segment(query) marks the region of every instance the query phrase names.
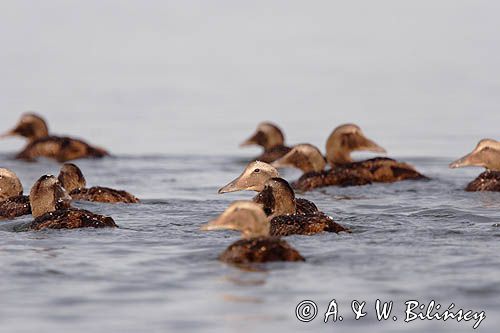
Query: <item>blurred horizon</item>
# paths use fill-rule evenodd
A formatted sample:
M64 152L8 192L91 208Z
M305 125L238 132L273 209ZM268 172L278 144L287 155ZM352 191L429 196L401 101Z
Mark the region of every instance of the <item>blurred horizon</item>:
M52 1L5 1L0 4L0 42L3 50L0 56L2 98L0 102L3 117L0 132L13 127L23 112L34 111L45 117L53 134L80 137L115 154L226 154L252 157L259 149L239 149L238 144L251 134L260 121L273 121L283 129L289 144L309 142L324 150L324 142L334 127L347 122L358 123L367 135L386 148L391 156L460 156L469 151L484 137L499 139L497 125L500 121L500 70L499 3L484 1L401 2L397 1L359 2L331 1L260 1L249 3L227 1L100 1L72 2ZM15 152L23 146L23 139L0 140L0 152Z

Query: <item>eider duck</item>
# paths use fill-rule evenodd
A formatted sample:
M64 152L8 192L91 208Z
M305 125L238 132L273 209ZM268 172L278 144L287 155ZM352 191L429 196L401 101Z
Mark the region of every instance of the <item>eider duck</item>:
M263 207L264 212L270 220L271 229L270 234L273 236L286 236L294 234L310 235L322 232L350 232L350 230L337 223L329 216L322 212L319 212L315 206L316 210L311 212L304 212L297 214L295 194L287 181L281 178L271 178L265 182L263 190L252 200Z
M219 193L224 193L245 190L251 190L259 192L252 201L262 206L263 210L270 219L271 223L271 235L276 236L284 236L295 234L311 235L317 233L325 231L337 233L343 231L350 232L348 229L334 222L333 219L324 213L319 211L315 204L305 199L296 199L294 192L286 180L280 178L276 169L266 163L260 162L251 162L241 176L219 190Z
M95 214L89 211L70 207L71 198L60 184L56 177L51 175L44 175L38 179L31 189L29 198L32 209L32 214L35 219L25 227L28 230L57 229L71 229L89 227L99 228L106 227L117 227L113 219L110 217Z
M4 168L0 168L0 219L11 219L20 216L30 214L31 210L30 204L28 196L23 195L23 187L18 177L13 171Z
M38 115L32 113L28 113L23 115L15 128L0 136L0 137L17 136L21 136L28 139L28 144L21 152L16 155L16 158L29 161L33 161L40 157L52 158L59 162L65 162L71 160L82 158L99 158L110 155L104 149L92 146L81 140L68 137L62 137L49 135L48 127L44 119Z
M280 176L278 170L269 164L261 161L253 161L255 162L250 162L240 176L218 190L219 194L245 190L250 191L260 192L264 190L265 182L271 178L279 178ZM296 201L297 214L310 214L319 211L315 204L308 200L301 198L297 198Z
M219 256L219 260L232 264L243 264L260 263L276 261L304 261L304 259L297 250L293 248L285 241L275 237L270 237L270 225L269 221L261 207L256 203L248 201L236 201L229 206L221 215L214 220L203 226L201 230L221 230L226 229L240 231L242 238L231 245Z
M291 148L284 145L284 141L285 141L283 133L277 126L268 122L264 122L259 124L257 128L255 133L248 139L243 142L240 146L258 145L264 147L264 152L253 160L257 160L269 163L285 155Z
M112 189L110 188L97 186L97 187L86 188L86 181L80 169L74 163L65 163L62 167L59 174L58 179L61 184L68 192L72 198L72 199L77 200L108 203L138 203L140 199L125 191Z
M476 166L483 167L487 170L480 174L476 179L469 183L465 189L467 191L500 191L500 142L492 139L484 139L479 142L474 150L467 155L451 163L449 168L457 168L469 166Z
M351 152L360 150L386 153L384 149L366 137L358 126L353 124L346 124L336 128L327 140L326 149L326 162L318 148L308 144L301 144L296 146L287 154L273 163L274 167L295 167L300 169L305 173L292 185L296 190L305 191L320 187L336 185L337 186L353 186L370 184L374 182L381 182L386 183L412 179L427 179L411 165L388 158L379 157L362 161L354 162L350 156ZM325 171L326 163L330 164L331 169Z

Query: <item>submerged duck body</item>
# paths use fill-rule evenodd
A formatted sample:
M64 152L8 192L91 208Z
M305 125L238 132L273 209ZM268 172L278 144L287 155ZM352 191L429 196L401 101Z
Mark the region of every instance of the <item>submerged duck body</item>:
M0 219L10 219L21 216L31 214L31 208L28 196L22 195L13 197L12 197L0 202Z
M136 203L140 202L138 198L129 193L125 191L112 189L105 187L101 187L97 187L85 188L79 188L74 190L70 192L70 196L75 200L109 203Z
M415 170L411 165L388 158L379 157L362 161L349 163L349 164L335 166L328 170L314 171L303 174L300 178L292 183L293 188L302 191L308 191L316 188L330 186L338 186L342 187L368 185L377 182L388 183L406 180L414 180L425 179L427 178Z
M219 260L232 264L245 264L260 263L280 261L305 261L302 255L285 241L275 237L271 237L269 233L270 229L269 221L261 207L256 203L249 201L237 201L232 204L218 217L202 227L202 230L236 230L241 232L242 239L235 242L231 245L219 256Z
M32 214L35 219L24 227L28 230L59 229L70 229L91 227L95 228L110 227L117 227L114 221L111 217L104 216L85 210L70 207L71 198L60 184L56 177L48 175L44 175L34 184L30 192L30 202L32 209Z
M52 212L48 212L34 219L27 227L30 230L55 229L65 229L86 228L90 227L94 228L117 227L114 221L111 217L96 214L86 210L73 208L66 209L60 209Z
M21 152L16 155L16 159L20 159L29 161L33 161L40 157L44 157L53 159L59 162L63 162L83 158L101 158L109 155L106 151L100 148L94 147L81 140L68 137L49 136L37 139L29 143Z
M261 238L244 239L238 240L227 248L223 253L219 255L219 260L234 264L260 263L278 261L304 261L302 255L285 241L278 238L266 237L259 237Z
M292 149L284 144L285 139L283 133L279 127L274 124L268 122L264 122L259 124L255 133L248 139L243 142L240 146L245 146L256 145L260 146L264 149L263 153L254 159L263 162L269 163L280 158L289 152Z
M309 144L302 144L295 146L289 153L271 164L276 167L296 167L305 173L296 181L292 183L295 189L305 191L320 187L331 186L353 186L366 185L375 182L389 183L406 180L428 179L407 163L397 161L389 158L379 157L362 161L353 161L350 155L353 151L361 150L379 152L385 152L385 150L374 142L366 137L358 126L353 124L346 124L336 128L327 140L326 148L327 154L325 159L319 149ZM327 163L331 166L330 170L325 170Z
M17 175L13 171L4 168L0 168L0 219L11 219L20 216L30 214L31 212L29 197L23 195L23 187Z
M110 155L102 148L92 146L81 140L65 136L64 137L49 135L48 127L44 119L38 115L31 113L23 115L15 128L3 135L3 137L10 136L21 136L28 139L28 144L21 152L16 155L16 158L31 161L33 161L40 157L44 157L53 159L59 162L63 162L81 158L99 158Z
M72 163L65 163L61 169L58 179L61 184L69 193L73 200L109 203L138 203L140 200L128 192L121 190L117 190L106 187L97 186L89 188L86 188L86 180L79 167Z
M500 192L500 142L492 139L482 139L473 151L465 156L451 163L449 168L458 168L472 166L477 166L486 168L486 171L482 173L474 180L466 186L465 190L470 192L479 191L493 191Z

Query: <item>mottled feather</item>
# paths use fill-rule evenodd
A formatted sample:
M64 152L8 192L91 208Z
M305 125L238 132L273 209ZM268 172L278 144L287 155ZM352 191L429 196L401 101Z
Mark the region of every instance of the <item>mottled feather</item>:
M0 219L9 219L14 218L20 216L31 214L31 208L29 198L28 196L21 195L19 196L12 197L0 202Z
M83 188L76 189L70 192L70 196L75 200L90 201L94 202L113 203L138 203L139 199L134 196L126 191L111 189L112 188L103 187L97 186L99 187Z
M15 158L20 159L32 161L35 160L39 157L45 157L54 159L60 162L68 161L80 158L100 158L108 155L108 153L103 149L91 146L85 142L80 140L67 137L49 136L37 139L29 143Z
M69 209L64 209L46 213L43 215L38 217L26 227L30 230L55 229L70 229L90 227L98 228L109 227L117 227L113 219L109 217L93 213L89 211L75 208L67 208Z
M500 171L486 171L481 173L478 177L467 185L466 190L471 192L474 191L500 191Z
M305 260L298 251L293 248L285 241L278 238L260 237L261 238L243 239L237 241L228 247L219 257L220 260L226 262L235 264L262 263L276 261L303 261Z

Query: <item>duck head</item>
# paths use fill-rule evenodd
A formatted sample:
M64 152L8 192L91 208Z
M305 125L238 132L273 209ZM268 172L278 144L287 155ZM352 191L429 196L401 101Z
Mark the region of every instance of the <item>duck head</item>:
M284 143L284 136L281 130L275 125L268 122L264 122L259 124L254 134L249 138L239 145L242 147L252 145L257 145L262 146L265 150L270 149L276 146L283 145Z
M325 169L326 163L325 159L317 147L309 144L298 144L291 149L288 153L279 159L271 163L271 165L277 168L290 167L298 168L305 173L312 172L319 172Z
M382 153L386 153L386 150L371 140L367 138L361 130L360 127L354 124L346 124L336 127L329 137L326 144L326 155L328 163L333 166L334 165L351 163L353 161L350 155L352 151L369 151Z
M204 230L233 230L240 231L243 238L250 239L248 238L265 237L269 236L270 228L269 220L260 206L254 202L248 201L236 201L231 204L224 212L215 219L204 225L201 229Z
M8 169L4 168L0 168L0 201L3 201L11 197L18 196L23 194L23 188L21 183L19 179L16 174L12 171Z
M287 181L281 178L271 178L265 182L263 190L255 197L254 202L261 204L262 207L267 216L271 219L277 216L296 214L296 204L295 193Z
M46 213L70 207L71 198L66 191L61 185L56 177L51 175L44 175L38 179L31 189L29 197L32 210L32 215L36 218Z
M218 190L219 194L238 191L244 190L255 191L259 192L263 190L265 182L269 179L275 177L279 177L279 174L276 168L264 162L258 161L253 162L249 163L241 175L223 187Z
M500 142L492 139L484 139L480 141L472 152L457 160L453 162L448 166L451 168L457 168L469 166L480 166L492 171L500 171Z
M0 137L17 136L21 136L27 138L30 142L40 138L45 137L49 135L48 127L44 119L38 115L33 113L27 113L23 114L16 127L2 135Z
M58 176L58 179L62 187L66 188L66 191L70 193L74 190L81 188L85 188L86 184L86 180L81 171L75 164L71 163L65 163L62 167Z

